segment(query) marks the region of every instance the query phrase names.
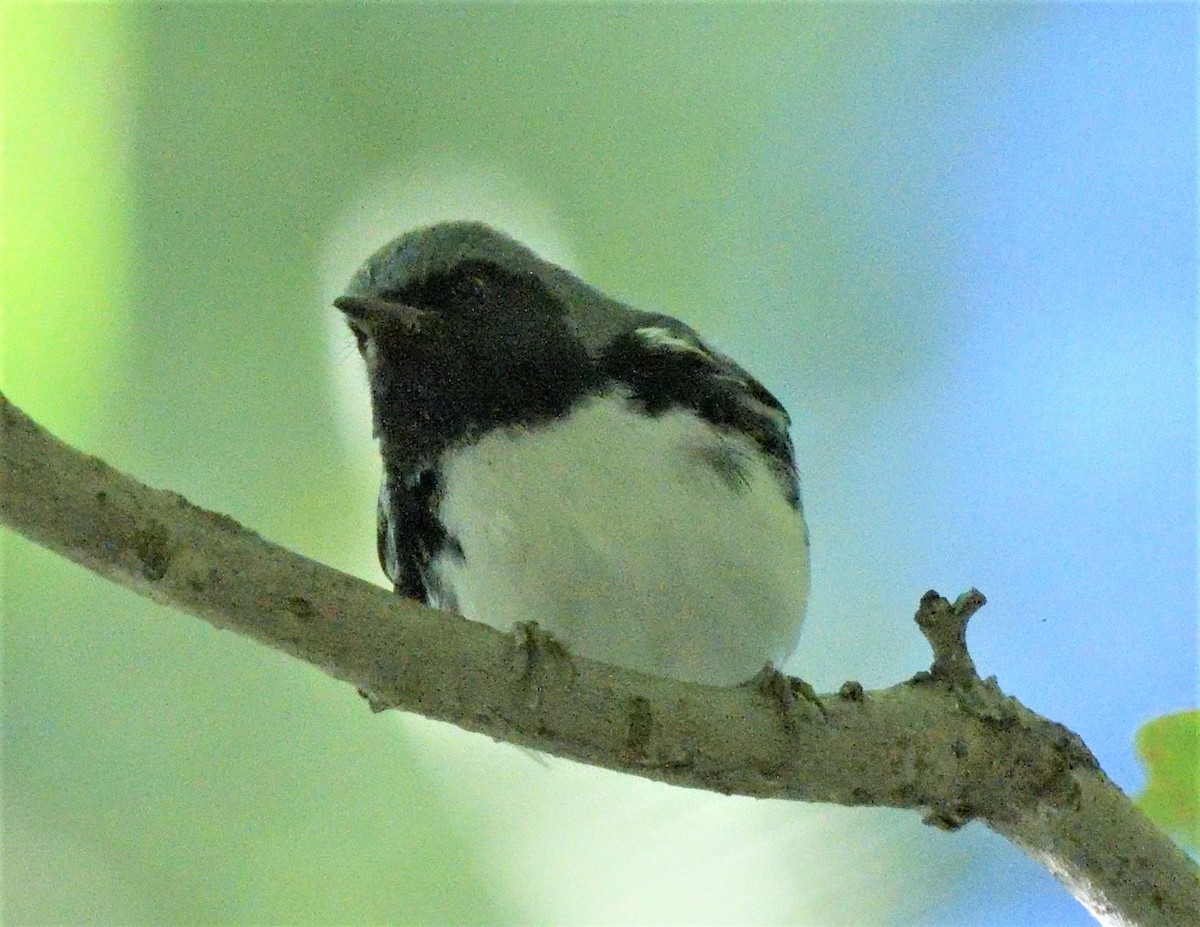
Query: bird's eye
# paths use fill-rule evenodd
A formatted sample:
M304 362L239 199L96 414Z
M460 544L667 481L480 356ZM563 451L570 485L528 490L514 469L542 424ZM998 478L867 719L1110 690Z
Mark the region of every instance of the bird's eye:
M481 271L468 271L458 277L454 285L455 297L464 302L479 303L488 297L490 290L490 283Z

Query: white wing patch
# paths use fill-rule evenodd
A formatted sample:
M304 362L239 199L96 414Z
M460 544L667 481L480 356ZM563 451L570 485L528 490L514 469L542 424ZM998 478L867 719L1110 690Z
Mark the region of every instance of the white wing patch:
M751 395L747 394L741 397L741 402L757 414L769 420L776 430L786 435L790 425L790 420L785 410L773 405L768 405Z
M725 356L708 350L691 340L658 326L647 326L635 330L634 334L639 337L649 349L671 351L689 355L703 360L710 366L713 377L739 385L739 398L743 405L772 422L773 426L786 435L790 424L787 413L778 407L762 402L747 390L748 376L735 364Z
M659 327L641 327L634 332L648 347L653 349L674 351L694 355L711 362L713 358L711 354L692 341L674 334L666 329Z

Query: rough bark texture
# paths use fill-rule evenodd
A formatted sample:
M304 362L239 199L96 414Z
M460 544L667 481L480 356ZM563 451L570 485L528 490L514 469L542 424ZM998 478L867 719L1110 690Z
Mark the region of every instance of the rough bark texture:
M1049 868L1102 921L1115 924L1200 925L1200 878L1193 862L1143 816L1101 770L1076 734L1030 711L977 674L963 641L966 621L984 602L974 589L952 604L931 591L923 598L915 618L935 650L931 671L876 692L849 681L835 694L816 696L804 683L769 673L752 685L727 689L684 684L570 656L530 626L510 635L410 601L267 542L226 516L202 510L175 493L153 490L56 440L0 395L0 522L51 550L141 594L298 657L361 689L375 708L411 711L548 753L683 786L751 796L915 809L930 823L950 830L976 818L1009 838Z

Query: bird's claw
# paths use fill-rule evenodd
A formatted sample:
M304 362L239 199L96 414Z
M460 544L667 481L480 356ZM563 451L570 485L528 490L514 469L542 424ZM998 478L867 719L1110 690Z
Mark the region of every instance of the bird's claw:
M572 679L574 670L569 652L554 636L540 628L536 621L515 624L510 635L513 645L512 668L527 708L536 709L540 704L542 694L547 685L555 680L555 674L564 668Z
M827 719L828 713L820 698L810 684L801 679L785 675L768 662L750 682L759 692L767 697L775 706L779 714L790 723L799 704L808 705L814 721L818 713L821 721Z

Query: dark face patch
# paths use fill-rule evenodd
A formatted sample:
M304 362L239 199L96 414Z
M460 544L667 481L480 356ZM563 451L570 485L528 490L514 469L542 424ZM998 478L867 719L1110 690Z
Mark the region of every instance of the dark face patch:
M471 261L398 290L379 294L384 298L434 313L436 319L420 331L381 331L375 343L378 355L372 376L372 394L385 460L399 458L399 462L428 460L451 444L494 427L522 424L532 425L560 417L581 397L600 383L600 372L565 324L564 310L533 274L513 274L484 261Z

